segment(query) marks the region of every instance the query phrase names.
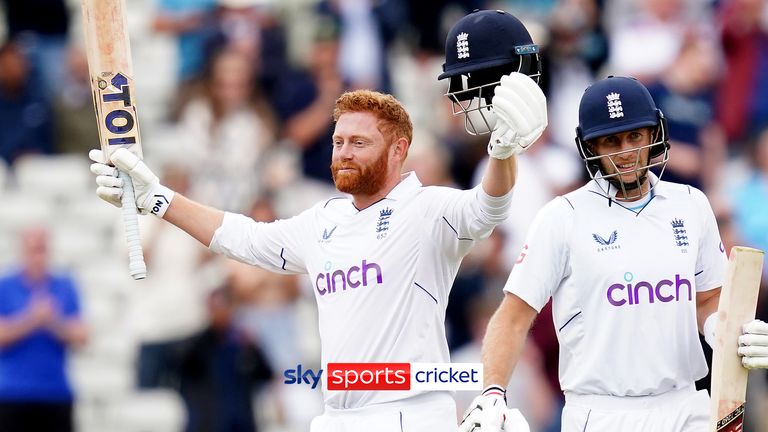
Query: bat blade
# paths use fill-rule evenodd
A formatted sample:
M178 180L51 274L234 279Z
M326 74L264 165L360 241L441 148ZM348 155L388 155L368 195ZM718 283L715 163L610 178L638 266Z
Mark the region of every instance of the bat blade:
M742 431L744 419L746 396L747 377L748 371L741 365L741 358L737 355L738 339L742 332L742 326L755 318L764 256L764 251L739 246L731 248L726 279L722 288L718 309L718 320L715 332L715 344L713 352L711 383L710 432L733 432Z
M126 148L141 158L142 154L138 118L136 109L132 63L125 5L125 0L81 0L85 42L88 61L92 93L98 126L101 148L108 160L117 149ZM141 247L133 185L129 175L121 172L120 177L124 182L124 189L122 199L122 211L129 257L129 272L135 280L146 278L146 268Z

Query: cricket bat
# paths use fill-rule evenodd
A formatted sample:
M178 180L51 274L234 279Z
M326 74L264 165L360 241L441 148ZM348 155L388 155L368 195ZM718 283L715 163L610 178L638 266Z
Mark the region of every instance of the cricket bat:
M731 249L726 278L720 296L718 311L718 320L715 332L715 344L713 352L711 381L710 432L740 432L743 428L748 370L741 365L741 357L737 355L738 338L742 333L742 326L755 318L759 290L764 257L764 252L756 249L735 246Z
M127 25L125 0L81 0L85 42L90 75L90 80L100 139L101 148L110 162L112 153L120 148L126 148L142 158L138 119L136 110L132 63ZM129 262L129 273L137 280L146 278L146 269L140 240L137 211L132 180L127 173L119 172L119 176L124 182L122 201L122 213L128 246Z

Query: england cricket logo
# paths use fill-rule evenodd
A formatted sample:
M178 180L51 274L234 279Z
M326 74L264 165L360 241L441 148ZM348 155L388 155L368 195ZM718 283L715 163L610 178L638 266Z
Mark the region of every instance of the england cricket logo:
M606 96L608 109L609 117L613 119L616 118L620 118L624 116L622 103L620 99L620 94L613 92Z
M394 211L390 208L386 208L380 211L380 215L376 227L377 239L381 239L386 237L389 229L389 219Z
M681 252L687 253L686 247L689 246L687 232L684 226L684 221L680 219L672 219L671 223L675 240L677 246L681 248Z
M457 55L458 59L469 58L470 54L469 55L468 34L464 32L457 35L457 40L456 44L457 48Z

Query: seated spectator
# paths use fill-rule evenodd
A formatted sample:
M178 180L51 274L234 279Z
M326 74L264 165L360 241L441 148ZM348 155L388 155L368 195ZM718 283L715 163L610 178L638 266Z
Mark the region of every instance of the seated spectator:
M208 303L210 326L200 333L179 344L177 353L178 368L180 379L180 391L188 411L188 421L185 432L253 432L257 431L253 406L254 391L272 378L272 370L258 346L232 324L233 300L227 287L213 291L209 298Z
M242 212L248 209L239 207L251 202L259 188L259 164L264 153L274 142L274 120L269 106L256 85L253 65L245 55L232 49L225 49L214 56L207 68L204 78L191 101L183 108L178 125L178 150L184 152L189 171L196 174L191 178L190 197L229 211Z
M20 156L27 153L51 153L53 147L52 128L52 115L50 107L43 90L40 86L29 61L15 42L10 41L0 46L0 157L10 165Z
M98 125L95 120L91 86L87 59L84 51L79 47L72 45L69 50L66 65L66 77L55 96L53 103L55 142L55 152L77 154L85 157L90 149L99 147L99 138Z

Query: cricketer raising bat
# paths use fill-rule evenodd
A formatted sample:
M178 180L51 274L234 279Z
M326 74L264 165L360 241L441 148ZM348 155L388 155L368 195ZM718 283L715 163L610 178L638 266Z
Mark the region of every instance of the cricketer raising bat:
M715 332L715 345L713 349L711 384L710 432L740 432L743 428L748 370L744 368L737 353L738 339L742 332L742 326L755 318L764 254L761 250L743 247L733 247L730 253L726 279L721 291L718 309L718 320Z
M98 125L101 148L109 162L113 152L122 147L126 148L142 158L138 121L134 97L133 72L126 15L125 0L81 0L85 42L89 67L92 92ZM123 180L122 211L128 247L129 261L129 273L137 280L146 278L146 267L140 242L137 208L135 202L133 185L130 177L127 173L119 172L119 177Z

